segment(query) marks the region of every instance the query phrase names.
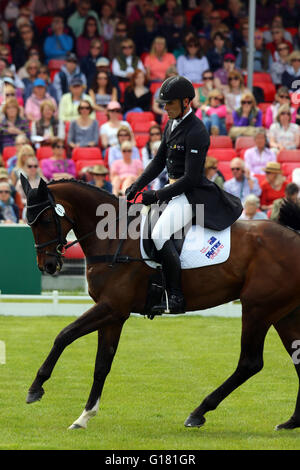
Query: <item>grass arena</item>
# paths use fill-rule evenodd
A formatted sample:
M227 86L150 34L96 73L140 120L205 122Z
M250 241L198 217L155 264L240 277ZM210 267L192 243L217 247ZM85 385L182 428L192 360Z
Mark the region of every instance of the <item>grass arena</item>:
M240 345L241 321L238 315L238 305L224 305L225 318L221 316L221 310L201 314L157 317L152 321L134 315L126 322L112 369L106 381L98 414L90 423L87 430L70 431L68 428L84 403L91 385L98 335L93 333L77 340L65 350L50 380L45 387L46 392L41 402L26 406L25 400L28 387L42 359L50 348L57 333L70 322L70 306L66 300L55 303L57 312L62 315L65 308L66 316L56 316L43 297L32 302L42 315L26 316L17 315L21 311L28 312L25 301L17 306L3 296L0 306L0 340L6 345L0 366L1 385L0 390L1 416L0 424L1 450L47 449L70 450L226 450L254 450L258 449L295 450L299 448L299 430L287 431L274 431L275 425L286 419L294 405L297 391L297 379L292 362L286 353L273 327L266 337L263 370L232 393L213 413L208 413L205 427L188 429L182 425L190 410L229 375L237 363ZM16 315L11 314L11 308L15 309ZM74 302L73 310L79 309Z

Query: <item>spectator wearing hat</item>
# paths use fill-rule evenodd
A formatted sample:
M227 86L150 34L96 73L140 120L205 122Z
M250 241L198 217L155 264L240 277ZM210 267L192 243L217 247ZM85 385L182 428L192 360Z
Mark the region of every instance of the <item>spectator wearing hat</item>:
M89 102L92 107L94 105L90 96L84 92L85 86L81 78L73 78L70 84L70 92L63 94L59 104L59 112L58 110L59 120L65 122L69 122L79 117L78 108L79 104L81 100L85 100ZM94 110L90 116L94 120L96 116Z
M70 89L70 85L71 81L75 78L80 78L84 85L86 85L86 79L85 74L81 73L77 58L75 54L69 53L66 59L66 63L62 66L60 71L55 75L53 82L54 88L55 86L58 101L60 101L63 94L68 93Z
M94 147L98 145L99 135L99 127L97 119L91 119L90 116L93 111L93 107L90 102L85 100L81 100L79 104L78 109L79 118L71 122L68 135L68 145L73 149L77 147Z
M256 30L254 36L254 48L255 46L254 55L254 65L253 72L270 72L273 62L272 55L270 51L266 48L264 43L263 32L259 30ZM248 65L248 60L249 50L247 46L243 46L237 56L236 61L236 68L246 72Z
M29 124L27 119L21 118L20 113L20 107L18 102L16 98L9 98L5 103L2 110L4 117L0 123L0 151L2 151L4 147L9 146L14 146L16 136L20 134L25 134L28 138L30 137Z
M245 198L244 205L243 203L244 208L242 213L240 217L240 220L264 220L268 219L268 217L265 212L259 210L260 204L260 199L256 196L254 194L250 194Z
M270 146L273 151L277 154L280 150L289 149L289 150L298 148L300 143L300 139L299 126L296 124L291 122L292 112L289 104L283 104L278 110L276 121L270 126L269 133Z
M249 170L252 175L263 175L266 164L271 161L276 161L276 155L271 149L267 147L267 139L265 130L261 127L256 134L254 138L255 142L255 146L249 148L245 150L244 157L245 167Z
M111 62L105 57L103 57L103 44L101 39L97 38L91 41L88 53L81 59L80 66L81 72L85 75L87 83L87 88L89 89L94 79L97 72L97 65L98 61L103 60L103 64L109 67Z
M25 107L25 114L27 118L32 121L38 121L41 117L41 105L44 100L50 100L57 111L57 105L55 100L47 91L47 84L43 79L37 78L33 84L33 89L32 93L26 102Z
M243 203L245 199L249 194L253 194L259 197L261 193L261 189L257 179L251 176L250 172L245 166L244 161L240 158L233 158L230 163L230 167L233 175L233 177L224 183L224 190L240 198Z
M128 81L133 74L135 70L139 69L140 70L145 71L144 65L139 57L135 53L135 45L131 38L127 38L122 41L121 45L122 51L120 55L113 59L112 64L112 73L117 77L119 81Z
M214 73L214 83L215 87L219 88L223 88L227 86L228 84L228 77L230 73L234 71L235 67L235 63L236 57L231 53L226 53L224 56L223 61L223 65L222 67L217 69Z
M71 36L65 32L64 17L60 15L54 15L51 25L52 33L51 35L47 36L44 42L44 51L46 62L47 63L52 59L65 59L67 55L73 48L74 42L72 36Z
M90 0L79 0L76 7L76 11L69 17L67 23L69 27L71 27L76 38L78 38L83 32L85 23L88 17L92 16L96 19L99 31L101 35L101 33L98 15L95 11L91 9L91 4Z
M106 179L107 176L109 172L105 166L103 165L95 165L95 166L89 169L88 168L88 173L92 176L92 180L88 182L94 185L97 187L107 191L112 194L112 186L111 182Z
M120 103L115 101L111 101L108 105L106 111L108 120L101 126L100 131L101 145L104 151L104 154L107 148L118 144L118 140L117 135L118 131L121 126L127 126L132 133L131 125L126 121L120 120L120 116L122 112L122 109Z
M19 208L15 203L11 193L11 188L8 182L0 182L0 223L10 224L19 222Z
M91 87L88 92L93 101L95 111L105 111L110 101L117 101L118 97L118 93L117 88L113 86L108 73L104 71L99 71L96 75Z
M273 204L276 199L285 197L285 189L287 185L287 181L282 174L281 170L281 166L279 162L268 162L264 170L265 172L266 178L261 184L261 194L260 199L261 205L261 209L266 212L273 208Z

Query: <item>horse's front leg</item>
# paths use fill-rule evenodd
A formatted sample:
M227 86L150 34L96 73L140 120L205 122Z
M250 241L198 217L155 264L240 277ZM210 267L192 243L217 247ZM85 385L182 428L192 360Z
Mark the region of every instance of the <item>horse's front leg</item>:
M98 348L95 365L94 375L94 379L90 394L84 410L80 416L69 428L70 429L86 428L88 422L91 417L95 416L98 410L101 395L106 377L110 371L111 365L118 346L118 344L124 321L122 322L116 323L106 326L99 331L98 332Z
M38 372L34 381L29 389L26 401L29 404L41 399L44 393L42 386L45 381L49 379L57 361L66 347L78 338L94 331L98 330L107 324L112 322L112 310L109 305L105 303L95 305L81 316L62 330L55 339L54 344L47 358L38 371Z

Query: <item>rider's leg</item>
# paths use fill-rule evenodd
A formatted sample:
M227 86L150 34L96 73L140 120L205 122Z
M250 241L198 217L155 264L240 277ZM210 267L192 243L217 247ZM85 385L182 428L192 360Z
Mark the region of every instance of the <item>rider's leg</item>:
M192 208L184 194L183 194L172 199L168 204L166 208L156 223L152 232L152 237L162 261L162 267L165 275L168 297L169 309L170 313L184 313L185 309L185 304L181 284L181 268L179 256L173 242L170 238L173 234L184 236L179 230L187 227L191 223L193 215ZM153 311L155 313L166 311L166 301L160 305L154 306Z

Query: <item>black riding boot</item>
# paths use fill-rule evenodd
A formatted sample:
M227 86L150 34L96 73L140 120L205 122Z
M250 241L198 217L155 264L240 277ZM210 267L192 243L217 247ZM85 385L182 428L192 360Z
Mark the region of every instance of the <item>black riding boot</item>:
M162 267L165 277L168 296L168 304L166 300L159 305L155 305L152 309L152 313L165 313L163 312L174 314L185 313L185 303L181 285L181 269L180 258L172 240L168 240L164 244L162 249L158 251L162 261Z

